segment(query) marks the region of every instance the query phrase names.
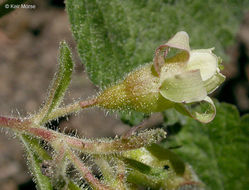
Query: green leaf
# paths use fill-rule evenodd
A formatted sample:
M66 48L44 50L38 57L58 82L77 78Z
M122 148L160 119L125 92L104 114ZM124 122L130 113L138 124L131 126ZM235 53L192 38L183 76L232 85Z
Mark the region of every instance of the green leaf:
M103 87L119 79L130 70L131 64L129 60L135 48L135 37L131 38L131 34L127 16L121 1L117 0L110 1L106 0L98 1L100 0L68 0L66 3L70 21L71 22L73 34L76 40L79 54L82 61L86 66L86 69L92 81L97 85Z
M185 30L191 37L190 46L194 49L215 47L218 55L225 58L225 49L232 44L239 25L244 12L248 10L249 4L248 0L239 0L231 1L223 0L217 1L213 0L201 1L197 0L175 1L159 0L155 1L151 0L143 0L139 1L133 0L126 1L112 0L66 0L66 6L74 37L76 39L79 55L93 83L102 87L106 86L121 79L130 71L139 65L152 62L154 51L159 45L178 31Z
M214 190L218 189L221 190L248 189L249 183L249 177L248 173L249 167L249 158L248 154L249 140L248 142L249 136L248 130L249 124L249 114L240 118L238 111L234 106L224 103L216 103L217 113L216 118L210 123L205 125L190 119L189 119L182 129L177 135L169 137L169 141L166 146L178 144L184 145L180 148L174 151L184 160L190 163L201 179L206 185L206 190Z
M119 116L123 123L127 124L131 126L136 126L140 124L144 121L145 118L148 118L148 115L144 114L144 113L132 111L133 112L127 112L123 111L122 113L120 110L119 115Z
M153 170L153 168L148 165L145 164L136 160L128 158L125 158L124 161L128 166L143 173L147 175L159 175L160 172L163 172L161 171L157 171Z
M197 177L189 165L185 165L179 157L174 153L168 149L159 145L153 144L152 146L131 151L125 153L123 160L128 168L127 181L133 184L140 185L148 188L155 189L175 190L176 189L186 188L185 184L194 183L196 188L201 186L201 184Z
M34 182L35 182L38 189L41 190L53 190L52 185L50 179L46 176L42 174L41 167L42 161L33 149L35 147L39 149L39 152L41 152L41 149L37 147L38 141L35 139L27 139L29 138L25 135L21 136L20 137L20 138L24 145L26 149L29 166L30 169L34 178Z
M170 150L160 146L161 145L154 144L148 147L147 146L147 150L159 160L161 161L165 160L169 160L171 163L173 167L175 172L179 175L183 175L183 174L185 170L185 165L181 158L177 156L174 152L170 151Z
M64 41L60 43L60 49L58 63L59 61L59 66L58 71L55 76L50 88L47 99L44 105L37 115L35 119L42 122L46 121L46 117L55 109L58 107L63 99L65 93L71 81L71 75L73 71L74 64L72 59L72 55L70 50L68 46L65 41Z
M183 124L187 123L186 122L186 117L174 109L168 109L162 112L162 113L164 120L163 125L166 126L171 126L178 123Z
M27 144L28 144L30 149L33 151L34 151L35 154L39 156L40 160L49 160L53 159L51 157L44 149L41 145L38 139L36 139L28 135L22 135L21 137L22 141L23 141Z
M46 176L44 176L41 172L41 165L43 161L51 161L52 164L52 158L44 148L43 148L38 139L36 139L28 135L21 135L20 138L21 140L24 144L27 151L29 160L27 162L32 163L30 159L33 154L34 162L38 162L35 166L29 163L29 166L33 176L35 177L34 181L37 185L40 190L45 190L51 186L52 189L58 189L60 185L63 186L67 183L69 184L67 185L69 190L80 190L81 188L73 181L67 178L63 175L64 177L60 179L53 179L55 178L50 179ZM42 187L42 188L39 186L43 186L43 182L46 186ZM38 177L40 181L37 180ZM32 154L31 156L29 155Z
M68 185L68 190L82 190L77 184L71 181L70 181Z
M141 185L145 187L149 187L155 189L160 189L162 181L166 179L167 177L167 175L165 171L162 170L164 169L153 168L150 166L138 161L131 159L126 158L125 160L124 160L127 166L132 170L127 177L127 181L134 184Z

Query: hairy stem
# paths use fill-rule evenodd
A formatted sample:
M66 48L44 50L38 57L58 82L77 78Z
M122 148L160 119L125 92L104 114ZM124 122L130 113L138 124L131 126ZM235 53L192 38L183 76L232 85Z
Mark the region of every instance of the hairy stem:
M110 165L106 158L102 156L96 155L94 155L94 162L97 164L101 171L102 175L102 176L106 182L112 181L115 177L114 170Z
M126 171L125 169L125 165L123 161L118 159L116 159L117 167L117 180L119 187L120 190L124 190L127 189L126 186L125 179L126 181L125 177L125 173Z
M51 143L58 141L62 141L72 148L80 150L85 153L96 154L106 154L119 153L123 151L131 150L143 147L150 144L158 142L165 138L166 134L162 129L156 129L139 133L138 135L133 135L126 139L122 138L118 138L113 140L105 139L92 140L86 139L81 139L69 136L50 129L32 124L31 120L25 119L27 120L21 120L17 118L0 117L0 126L9 128L22 133L31 135L35 137L40 138Z
M105 180L106 184L109 184L109 186L113 187L116 189L121 190L125 190L127 189L125 183L125 169L124 162L117 158L111 157L112 158L104 157L99 155L95 155L94 158L95 163L97 164L101 171L103 179ZM109 162L111 158L112 161L115 161L115 166L111 166Z
M99 181L92 173L90 169L86 166L84 164L76 154L68 147L67 150L69 157L71 161L79 172L80 172L83 177L93 189L100 190L112 190L112 188L107 186Z
M93 98L93 99L82 101L78 101L74 103L68 105L64 107L60 107L51 112L46 118L47 119L40 124L43 124L52 120L75 113L79 112L86 108L94 106L96 103L96 99ZM34 118L36 118L35 115Z

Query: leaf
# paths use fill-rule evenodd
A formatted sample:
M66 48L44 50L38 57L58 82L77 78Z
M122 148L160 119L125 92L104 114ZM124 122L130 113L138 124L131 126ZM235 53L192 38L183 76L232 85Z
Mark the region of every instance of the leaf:
M36 138L31 140L26 137L28 136L22 135L24 136L20 136L20 138L24 145L26 149L29 166L30 169L34 178L34 182L35 182L38 189L41 190L53 190L53 188L50 179L46 176L42 174L41 167L42 161L33 149L34 145L36 148L37 142ZM40 153L40 150L39 151Z
M144 113L132 111L133 112L127 112L123 111L122 113L120 110L119 115L119 116L122 122L131 126L136 126L141 124L144 120L144 119L148 117L148 115L144 114Z
M30 148L34 153L35 154L39 156L40 160L49 160L53 159L51 157L44 149L39 142L39 140L32 137L28 135L22 135L21 138L22 141L25 141L26 144L29 145Z
M169 160L171 163L173 167L175 172L179 175L183 175L183 174L185 170L185 165L181 158L177 156L174 152L170 151L170 150L160 146L161 145L154 144L148 147L147 146L147 150L159 160Z
M236 108L230 104L222 103L216 103L217 113L216 118L210 123L205 125L190 119L189 119L182 129L177 135L169 137L169 141L166 146L178 144L184 145L181 148L174 150L182 159L190 163L201 179L207 185L206 190L232 190L237 189L244 190L248 189L249 183L248 179L249 161L248 151L249 143L249 135L248 131L249 123L249 115L247 115L240 117Z
M129 60L135 47L135 37L131 38L128 20L126 13L121 2L117 0L110 1L108 0L82 0L68 0L66 3L70 21L71 22L73 34L76 40L79 54L82 61L86 66L86 69L92 81L97 85L103 87L118 80L122 76L130 70L131 64Z
M55 76L50 88L47 99L44 106L42 108L39 112L35 117L38 122L42 122L46 121L46 118L52 111L58 107L63 99L65 93L71 81L71 75L73 71L74 64L72 59L72 55L70 50L68 46L65 41L64 41L60 43L60 50L58 62L59 62L59 66L58 71Z
M52 189L57 189L61 186L63 187L67 182L68 184L68 189L71 190L80 190L81 188L73 181L69 179L63 174L63 178L59 175L60 179L54 179L54 177L58 177L56 176L52 176L52 179L50 179L46 176L43 175L41 171L41 166L43 161L51 161L52 164L52 158L44 149L41 145L38 139L36 139L28 135L21 135L20 138L21 140L24 144L28 154L29 151L28 158L29 158L31 153L36 160L34 161L37 161L37 165L34 166L31 164L29 164L30 169L32 173L32 174L35 178L34 182L38 185L39 190L45 190L51 186ZM44 179L49 181L45 182L42 180L38 181L36 176L43 176L38 179ZM42 185L46 185L46 187L44 186L43 189L38 184ZM28 161L30 163L32 163L31 162L30 158Z
M201 184L197 177L189 165L185 165L179 157L174 153L168 149L159 145L153 144L152 146L131 151L124 154L125 158L122 158L128 168L127 181L133 184L140 185L148 188L155 189L173 190L178 189L182 189L186 188L185 184L189 184L193 183L195 188L200 190Z
M150 166L138 161L133 159L125 158L124 161L126 164L131 170L129 173L128 177L127 175L127 180L128 182L144 186L145 187L149 187L155 189L160 189L162 181L164 181L167 177L167 175L165 171L163 171L163 168L159 169L160 168L154 168Z
M174 109L168 109L162 112L162 113L164 120L163 125L166 126L171 126L177 124L177 123L184 124L186 123L186 117Z
M68 190L82 190L77 184L71 181L70 181L68 185Z
M192 0L181 1L169 0L160 0L156 1L150 0L144 0L138 1L132 0L128 1L110 0L66 0L66 6L74 37L77 43L78 51L83 64L84 64L89 75L94 84L104 87L121 79L129 72L139 65L147 63L152 61L154 50L167 39L178 31L184 30L191 36L191 40L190 44L193 49L208 48L215 46L217 52L221 57L225 58L225 49L233 43L242 16L249 6L248 0L232 1L222 0L218 1L210 0L206 1Z

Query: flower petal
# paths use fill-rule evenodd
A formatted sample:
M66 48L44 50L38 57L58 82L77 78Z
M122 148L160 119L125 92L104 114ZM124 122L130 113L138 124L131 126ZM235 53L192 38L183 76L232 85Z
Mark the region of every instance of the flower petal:
M201 76L203 81L205 81L211 78L216 72L218 65L218 57L214 54L212 53L212 49L201 49L199 50L194 50L190 52L190 57L189 61L187 65L187 70L193 70L200 69Z
M225 80L225 76L223 75L217 70L215 74L209 79L205 81L204 82L204 87L205 87L208 94L209 94L216 90Z
M154 60L153 59L154 67L155 69L159 76L160 75L161 69L161 68L165 62L165 56L166 56L168 52L168 48L173 48L178 49L184 51L179 54L176 55L180 56L177 58L180 59L180 62L186 62L188 61L190 56L189 37L187 33L183 31L179 31L181 32L177 32L168 42L163 45L159 46L156 50ZM165 55L161 55L162 51L163 52L163 50Z
M160 88L160 94L165 98L171 101L179 103L188 103L200 101L204 99L207 95L202 79L201 80L200 70L193 70L195 71L190 71L175 75L164 80Z
M203 123L207 123L213 120L216 114L216 109L212 99L207 96L203 101L199 102L197 102L197 106L193 104L176 104L175 107L176 110L183 114L191 117L194 119Z

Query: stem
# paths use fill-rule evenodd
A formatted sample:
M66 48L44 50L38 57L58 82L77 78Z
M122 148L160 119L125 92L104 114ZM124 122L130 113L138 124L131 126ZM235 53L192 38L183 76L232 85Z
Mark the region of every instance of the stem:
M47 119L40 124L43 124L50 121L55 119L61 117L82 111L83 109L91 107L95 105L96 105L97 102L95 98L92 99L83 101L78 101L72 104L70 104L64 107L58 108L49 114L46 118ZM34 116L34 119L36 119L36 116Z
M29 127L27 126L31 124L32 123L28 120L24 119L22 120L18 118L13 118L2 116L0 116L0 127L10 128L16 130L23 131L28 129Z
M76 168L81 174L83 177L89 184L93 189L100 190L111 190L113 189L103 184L92 174L90 169L86 166L83 163L77 155L68 147L67 150L68 156L69 154L70 159Z
M104 140L99 139L99 140L94 141L90 140L78 139L73 137L65 136L63 137L65 142L71 147L75 149L78 149L86 153L95 154L106 154L119 153L125 151L136 149L149 145L153 143L156 143L160 141L164 138L165 138L166 134L162 129L155 129L148 131L142 132L137 135L130 136L128 139L124 139Z
M80 139L73 137L65 135L56 131L32 124L31 120L21 120L17 118L0 117L0 126L12 129L22 133L26 133L35 137L40 138L51 143L62 140L65 143L71 148L80 150L85 153L96 154L107 154L118 153L129 150L137 149L156 142L160 141L165 138L166 134L162 129L156 129L139 133L138 135L132 135L127 139L119 138L121 139L107 140L99 139L94 141L86 139Z
M76 113L82 110L82 108L80 106L80 102L76 102L72 104L70 104L65 107L58 108L49 114L49 116L47 116L46 121L42 122L45 123L47 122L58 118L61 117L72 114L72 113Z
M108 162L105 157L97 155L94 155L94 162L97 164L101 171L102 175L102 176L106 182L110 184L110 182L113 187L113 180L115 177L114 171L113 169Z
M116 159L117 167L117 180L119 187L120 190L124 190L126 189L125 180L125 175L126 169L125 171L125 166L124 162L118 159Z
M121 138L126 139L127 139L131 136L134 135L135 132L145 127L146 121L148 120L144 120L142 123L136 126L134 126L131 128L121 136Z
M106 183L107 184L112 187L119 190L125 190L127 189L125 183L125 167L124 162L118 159L113 157L108 160L108 157L98 156L100 155L94 155L94 160L100 169L103 176L102 176ZM116 165L116 169L115 169L107 162L111 159L113 160L111 161L115 161ZM113 172L116 171L116 173Z

